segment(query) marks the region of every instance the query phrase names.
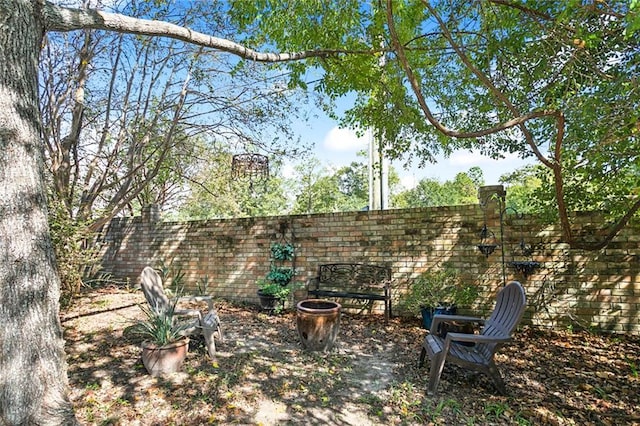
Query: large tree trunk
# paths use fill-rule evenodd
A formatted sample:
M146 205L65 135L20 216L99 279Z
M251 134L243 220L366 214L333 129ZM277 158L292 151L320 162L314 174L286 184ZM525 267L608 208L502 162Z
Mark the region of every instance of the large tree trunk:
M0 426L19 424L54 424L73 425L77 423L67 395L68 387L61 326L59 320L59 297L60 287L47 222L42 144L40 138L41 121L38 109L37 84L37 64L45 30L64 31L92 28L156 36L164 36L227 52L249 60L265 62L278 62L333 55L338 51L307 51L288 53L266 53L258 52L231 41L200 33L165 22L142 20L100 11L73 9L57 6L44 0L0 0Z
M0 425L60 424L72 425L77 423L67 395L68 387L62 330L59 320L59 282L48 228L37 90L37 64L44 31L39 2L26 0L0 0Z

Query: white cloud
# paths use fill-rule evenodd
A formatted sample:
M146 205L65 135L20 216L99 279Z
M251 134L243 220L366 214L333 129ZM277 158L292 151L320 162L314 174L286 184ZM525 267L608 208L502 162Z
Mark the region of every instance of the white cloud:
M345 129L337 127L333 127L326 135L322 144L323 148L330 151L339 152L354 152L365 148L368 143L368 136L358 137L354 131L349 129Z
M294 165L290 163L285 163L282 168L282 175L286 178L292 178L295 176L295 172Z
M481 155L465 151L463 152L455 152L448 158L448 162L452 165L457 166L462 166L480 163L486 157L482 157Z
M409 175L405 174L400 176L400 183L406 190L410 190L415 188L417 185L418 181L415 175Z

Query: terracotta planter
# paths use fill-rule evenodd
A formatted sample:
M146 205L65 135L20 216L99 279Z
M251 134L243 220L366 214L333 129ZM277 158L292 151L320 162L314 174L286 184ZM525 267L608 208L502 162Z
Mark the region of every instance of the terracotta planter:
M185 358L187 357L189 339L187 338L166 345L158 346L149 342L143 342L142 347L142 360L145 367L151 376L158 376L167 373L171 373L180 371Z
M296 305L297 315L297 329L303 348L310 351L326 351L331 349L334 345L339 329L341 305L333 301L318 299L309 299L301 301Z

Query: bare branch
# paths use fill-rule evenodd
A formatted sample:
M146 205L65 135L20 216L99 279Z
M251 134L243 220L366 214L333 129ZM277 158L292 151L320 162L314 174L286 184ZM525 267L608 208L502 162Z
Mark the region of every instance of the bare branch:
M72 31L82 29L94 29L109 30L122 33L167 37L202 46L230 53L246 59L258 62L283 62L300 60L306 58L335 56L341 53L360 54L371 54L376 50L360 51L351 51L335 49L321 49L287 53L259 52L235 42L198 32L185 27L161 21L132 18L124 15L89 9L78 9L63 7L46 2L43 11L46 29L50 31Z

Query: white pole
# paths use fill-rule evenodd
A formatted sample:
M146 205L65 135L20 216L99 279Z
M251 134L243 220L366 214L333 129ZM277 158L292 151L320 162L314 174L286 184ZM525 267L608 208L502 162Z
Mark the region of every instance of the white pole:
M381 210L388 209L389 204L388 173L388 160L382 154L380 150L380 142L373 136L373 132L369 130L369 165L368 169L369 173L369 210Z
M373 134L373 130L369 130L369 210L381 210L388 209L389 203L388 162L381 152L382 141L376 139ZM386 59L384 53L380 56L379 63L380 69L384 71L384 67L386 63ZM382 41L380 46L383 47Z
M373 132L369 129L368 133L369 139L369 162L368 166L369 176L369 210L379 210L381 203L381 195L379 173L379 153L377 141L373 136Z

